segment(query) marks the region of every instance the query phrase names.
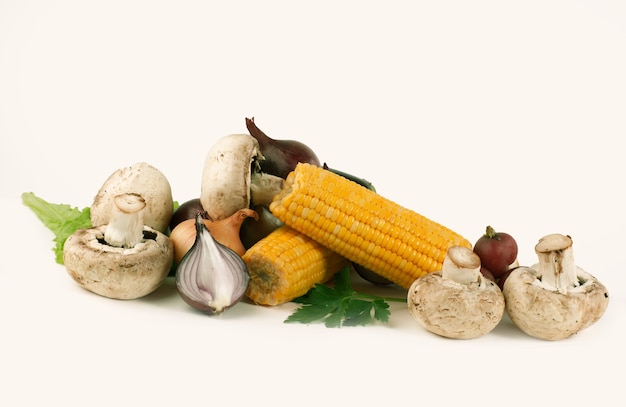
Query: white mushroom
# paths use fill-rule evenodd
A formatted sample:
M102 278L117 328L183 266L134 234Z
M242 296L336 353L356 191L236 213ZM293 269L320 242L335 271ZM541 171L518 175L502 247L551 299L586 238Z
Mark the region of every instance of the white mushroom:
M109 224L78 230L68 237L64 245L63 256L64 264L69 274L79 285L92 292L109 298L120 299L132 299L139 298L151 293L159 287L168 275L173 261L173 244L166 235L142 223L145 202L141 196L134 194L124 194L115 197L114 202L116 206L112 211Z
M113 213L105 230L104 239L109 245L117 247L132 248L143 239L143 210L146 205L145 201L140 195L134 194L122 194L114 197L114 206L112 209Z
M498 286L491 280L484 278L480 270L480 258L470 249L460 246L453 246L448 249L441 271L427 274L414 282L408 292L408 309L413 318L425 329L440 336L457 339L469 339L479 337L493 330L498 324L503 316L505 307L504 298Z
M540 339L551 340L560 340L571 336L599 320L607 308L609 299L607 288L593 276L575 265L573 254L573 243L570 236L559 234L551 234L540 239L535 248L539 260L538 264L528 267L519 267L511 272L504 283L503 290L506 301L506 310L513 323L520 329L529 335Z
M200 200L203 208L211 220L219 220L227 218L239 210L248 208L252 205L264 205L269 203L275 194L279 192L284 184L284 179L265 173L260 173L260 166L258 161L263 159L258 142L255 138L247 134L233 134L223 137L213 144L206 157L202 177Z
M145 162L141 162L117 170L109 176L96 195L90 208L92 225L97 226L108 224L115 207L114 197L121 194L132 193L138 194L145 200L146 206L143 213L144 219L142 223L151 227L163 233L167 232L173 212L173 200L171 188L169 182L162 172Z

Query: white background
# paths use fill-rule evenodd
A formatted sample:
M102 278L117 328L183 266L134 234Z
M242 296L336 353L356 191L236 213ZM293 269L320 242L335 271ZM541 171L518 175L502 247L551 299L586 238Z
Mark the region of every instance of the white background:
M625 218L623 141L626 134L626 7L622 1L325 1L305 2L113 1L0 1L0 195L5 228L0 238L4 264L0 268L0 405L13 406L53 404L70 406L153 405L292 405L438 405L469 402L484 405L617 405L623 400L620 374L626 361L624 322L626 296L623 259ZM389 324L337 329L282 323L295 306L264 308L242 303L216 319L196 312L181 301L170 281L148 298L125 302L106 299L80 289L52 258L52 235L21 202L20 193L31 191L49 201L86 207L110 172L143 160L159 168L168 178L178 202L197 197L204 158L213 141L227 134L245 132L245 117L254 117L258 126L272 137L305 141L327 164L370 180L383 195L476 240L488 224L517 238L522 265L535 263L534 244L548 232L573 236L576 263L606 284L612 299L603 319L571 339L551 343L526 336L506 321L482 338L465 341L440 339L418 327L402 305L393 305Z

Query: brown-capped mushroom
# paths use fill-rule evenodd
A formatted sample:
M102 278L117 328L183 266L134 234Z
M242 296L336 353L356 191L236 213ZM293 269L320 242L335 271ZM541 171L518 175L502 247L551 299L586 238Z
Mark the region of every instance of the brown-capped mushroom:
M414 282L408 292L408 309L413 318L423 327L429 331L441 336L456 339L469 339L479 337L493 330L499 323L504 313L505 306L503 294L494 282L484 277L480 271L481 264L480 259L472 250L461 246L453 246L448 249L441 271L427 274Z
M136 299L149 294L158 288L168 275L173 261L173 245L169 237L155 229L143 224L143 214L146 204L145 200L138 194L122 194L113 198L114 206L108 224L85 229L80 229L69 236L64 245L63 256L65 267L72 278L85 289L105 297L117 299Z
M550 234L540 239L535 248L539 262L531 267L518 267L511 272L504 283L503 290L506 301L506 310L513 323L528 335L544 340L558 340L567 338L588 327L600 319L608 306L609 298L607 288L592 275L575 265L573 253L573 242L570 236L559 234Z

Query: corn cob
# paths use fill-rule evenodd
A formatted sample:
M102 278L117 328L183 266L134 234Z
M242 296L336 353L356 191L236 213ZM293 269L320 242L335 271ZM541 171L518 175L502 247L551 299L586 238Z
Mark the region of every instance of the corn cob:
M323 283L327 281L336 273L349 264L345 258L328 249L306 236L285 225L283 225L256 243L245 252L243 258L247 265L250 276L250 281L246 294L253 302L263 305L278 305L292 300L307 293L317 283Z
M284 189L274 199L270 205L270 210L279 220L353 262L367 268L406 289L418 278L428 273L440 270L448 248L454 244L472 248L470 241L455 232L356 183L322 168L307 164L298 164L294 171L288 175Z

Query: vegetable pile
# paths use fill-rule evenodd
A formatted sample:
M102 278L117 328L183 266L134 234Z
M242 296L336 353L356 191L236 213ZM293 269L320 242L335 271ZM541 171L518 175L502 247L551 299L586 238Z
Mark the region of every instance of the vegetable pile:
M458 233L378 194L370 182L322 163L314 151L300 141L272 139L258 128L253 119L245 119L249 134L230 134L216 141L207 152L198 196L179 205L173 198L167 177L148 163L138 163L114 171L96 193L92 205L84 209L47 202L31 192L21 194L23 202L54 234L54 256L78 285L96 294L113 299L131 300L143 297L157 290L168 277L175 278L178 295L190 307L208 315L222 314L243 300L258 306L277 306L292 301L300 306L284 321L288 323L323 323L328 327L355 326L389 321L389 302L404 302L418 326L436 335L456 339L473 339L487 334L499 324L505 313L523 333L542 340L560 340L571 336L599 321L608 306L608 291L597 279L574 264L572 237L556 233L540 238L535 248L539 263L529 266L519 265L517 244L513 236L490 227L473 243ZM395 285L407 295L391 298L356 291L351 284L352 272L373 285Z

